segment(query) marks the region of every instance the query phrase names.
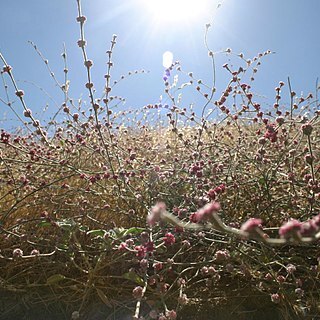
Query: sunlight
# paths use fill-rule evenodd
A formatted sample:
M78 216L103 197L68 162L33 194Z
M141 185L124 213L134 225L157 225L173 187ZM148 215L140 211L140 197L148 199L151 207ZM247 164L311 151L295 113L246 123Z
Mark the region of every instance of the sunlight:
M167 69L167 68L171 67L171 66L173 62L173 55L170 51L166 51L163 55L163 67Z
M209 4L209 0L143 0L143 3L152 19L157 23L164 23L175 22L179 23L183 22L187 22L189 23L198 19L205 15L208 9Z

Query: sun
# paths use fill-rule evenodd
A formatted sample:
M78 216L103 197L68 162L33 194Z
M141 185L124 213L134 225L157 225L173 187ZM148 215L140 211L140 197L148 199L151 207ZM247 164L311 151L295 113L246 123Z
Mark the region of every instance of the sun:
M143 5L145 6L147 13L150 17L156 23L173 23L171 22L181 23L185 22L189 23L194 21L204 16L208 10L209 4L209 0L143 0Z

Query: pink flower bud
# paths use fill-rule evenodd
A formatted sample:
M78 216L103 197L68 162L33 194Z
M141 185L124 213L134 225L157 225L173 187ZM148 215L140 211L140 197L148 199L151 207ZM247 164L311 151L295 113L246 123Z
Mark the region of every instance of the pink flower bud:
M132 292L133 296L135 299L140 300L143 296L143 288L140 286L138 286L134 288Z
M17 248L13 250L13 257L15 258L19 258L23 256L23 251L19 248Z
M147 221L150 227L154 226L157 222L161 220L162 216L166 209L166 207L165 203L161 202L159 202L153 207L152 207L151 211L147 218Z
M279 235L284 238L287 239L291 238L292 237L296 237L300 235L302 224L300 221L293 219L292 219L281 226L279 230Z

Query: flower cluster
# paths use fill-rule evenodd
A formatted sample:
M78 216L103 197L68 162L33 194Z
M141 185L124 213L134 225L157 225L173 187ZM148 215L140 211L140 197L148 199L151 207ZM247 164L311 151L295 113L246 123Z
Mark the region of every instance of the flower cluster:
M207 221L212 219L212 215L220 210L220 204L217 202L211 202L209 203L200 209L196 212L191 214L190 217L190 221L194 223L198 223L202 221Z

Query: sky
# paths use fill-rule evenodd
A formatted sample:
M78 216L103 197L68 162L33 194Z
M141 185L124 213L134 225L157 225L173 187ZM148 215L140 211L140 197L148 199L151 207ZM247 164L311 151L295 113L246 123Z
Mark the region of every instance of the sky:
M317 78L320 74L320 51L319 24L320 0L193 0L198 5L188 13L184 12L186 0L181 6L181 0L82 0L82 12L87 18L85 29L88 57L93 61L92 74L98 98L102 95L104 84L104 75L106 71L107 52L113 34L117 34L117 42L113 54L112 80L116 80L134 70L146 70L146 73L128 76L113 88L112 93L127 99L122 109L138 109L149 104L168 101L164 93L162 56L164 52L171 51L174 59L179 61L184 71L193 73L196 78L212 85L212 70L208 52L204 44L205 24L211 23L207 38L210 51L219 52L231 48L234 53L243 53L246 58L252 58L261 52L269 50L275 53L264 57L253 85L254 91L266 106L274 104L274 89L280 81L286 82L289 76L292 88L297 94L315 92ZM28 42L33 41L46 59L59 81L64 79L64 64L61 54L66 46L70 85L70 97L88 102L88 94L84 86L86 79L86 72L77 42L79 38L79 25L76 21L77 13L76 0L56 0L52 1L36 0L25 1L0 0L0 51L11 66L19 87L25 91L25 99L28 106L41 121L49 118L56 112L63 102L64 96L56 85L39 56ZM225 63L242 63L223 53L215 54L217 98L230 76L221 66ZM15 128L21 124L5 104L0 101L0 128ZM204 101L193 88L185 88L182 92L181 107L194 103L194 109L200 111ZM22 114L23 110L16 98L8 80L10 98L17 113ZM0 88L0 98L6 101L6 93L1 83ZM187 78L179 75L178 84L182 84ZM287 103L289 99L285 100L285 90L282 103Z

